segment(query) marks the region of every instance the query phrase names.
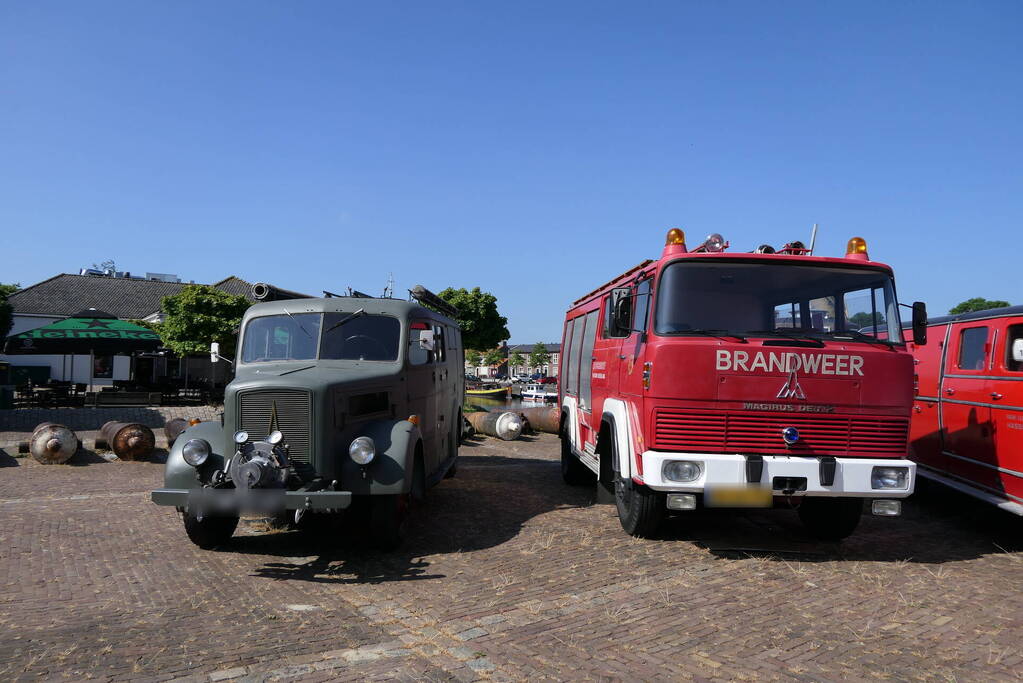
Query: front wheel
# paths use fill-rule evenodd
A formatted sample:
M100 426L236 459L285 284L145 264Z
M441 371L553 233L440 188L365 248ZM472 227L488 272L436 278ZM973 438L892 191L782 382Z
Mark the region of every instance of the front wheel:
M632 536L643 538L650 538L655 534L663 517L665 508L665 495L618 476L615 482L615 501L620 522L624 530Z
M205 516L201 519L187 511L183 515L183 522L187 536L194 544L203 549L209 550L224 545L232 536L239 521L238 516L228 517Z
M822 540L830 540L835 541L843 539L852 534L858 525L862 512L863 500L859 498L832 498L810 497L802 500L797 510L800 519L810 534Z

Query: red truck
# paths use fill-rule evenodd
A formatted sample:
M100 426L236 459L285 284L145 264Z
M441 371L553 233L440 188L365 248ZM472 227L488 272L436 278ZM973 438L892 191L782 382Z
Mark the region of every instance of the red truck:
M914 400L909 457L919 464L919 474L1023 516L1023 305L930 319L928 323L931 344L919 347L909 343L917 362L918 390Z
M690 251L681 229L670 230L660 259L641 263L575 301L566 314L559 379L562 477L570 484L598 483L613 491L620 521L627 533L642 537L654 535L665 513L700 507L792 506L811 533L823 539L841 539L855 531L866 498L874 515L900 515L901 499L913 493L916 465L906 458L914 375L913 357L902 341L889 340L884 329L902 329L891 267L869 260L864 239L852 238L844 258L817 257L799 241L777 249L765 244L750 253L727 253L728 243L715 234ZM916 344L926 344L926 309L920 301L912 305Z

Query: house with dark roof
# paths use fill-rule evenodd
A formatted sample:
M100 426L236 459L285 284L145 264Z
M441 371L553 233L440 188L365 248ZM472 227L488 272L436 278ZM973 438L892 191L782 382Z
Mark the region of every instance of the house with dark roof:
M557 377L560 360L561 343L543 343L544 348L550 356L549 364L538 366L529 365L530 356L536 344L528 344L508 345L507 350L507 357L511 358L514 353L518 352L525 362L523 365L512 366L511 375L530 375L538 373L544 376Z
M95 274L69 274L63 273L18 291L7 297L13 309L12 335L53 323L80 311L92 308L110 313L120 319L133 319L157 322L162 321L161 304L164 297L176 294L191 283ZM164 352L136 357L123 356L95 357L92 370L99 372L92 381L95 385L110 384L117 380L135 379L155 382L160 378L191 378L215 381L224 373L224 362L215 367L206 357L191 358L185 363ZM83 383L89 382L90 355L61 356L57 355L0 355L0 359L8 362L14 367L32 367L34 376ZM235 276L230 276L211 285L227 293L244 296L254 302L251 283Z

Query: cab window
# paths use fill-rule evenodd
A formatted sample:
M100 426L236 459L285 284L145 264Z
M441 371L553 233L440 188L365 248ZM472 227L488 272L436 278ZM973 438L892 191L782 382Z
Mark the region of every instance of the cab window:
M961 330L960 335L957 368L965 370L983 370L985 366L988 331L988 327L974 327Z
M443 357L443 332L439 336L436 331L438 327L426 322L414 322L410 325L408 349L408 357L410 365L423 365L438 362L438 356Z
M398 357L400 330L400 323L396 318L382 315L356 315L345 312L324 314L324 330L321 343L320 358L326 360L395 361Z

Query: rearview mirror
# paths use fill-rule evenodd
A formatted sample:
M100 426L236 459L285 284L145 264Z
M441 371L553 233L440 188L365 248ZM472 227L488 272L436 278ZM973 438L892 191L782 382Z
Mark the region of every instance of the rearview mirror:
M1013 341L1012 346L1012 356L1014 361L1018 362L1023 363L1023 338L1018 338Z
M914 344L919 346L926 345L927 341L927 317L926 304L923 302L914 302L912 306L912 320L913 340Z
M428 329L420 331L419 343L421 348L429 351L433 351L435 347L435 340L433 330Z
M219 346L219 342L212 342L210 346L210 359L211 363L216 363L220 360Z
M614 323L617 334L630 331L631 327L632 308L631 307L632 301L630 296L622 296L615 302L614 311Z

